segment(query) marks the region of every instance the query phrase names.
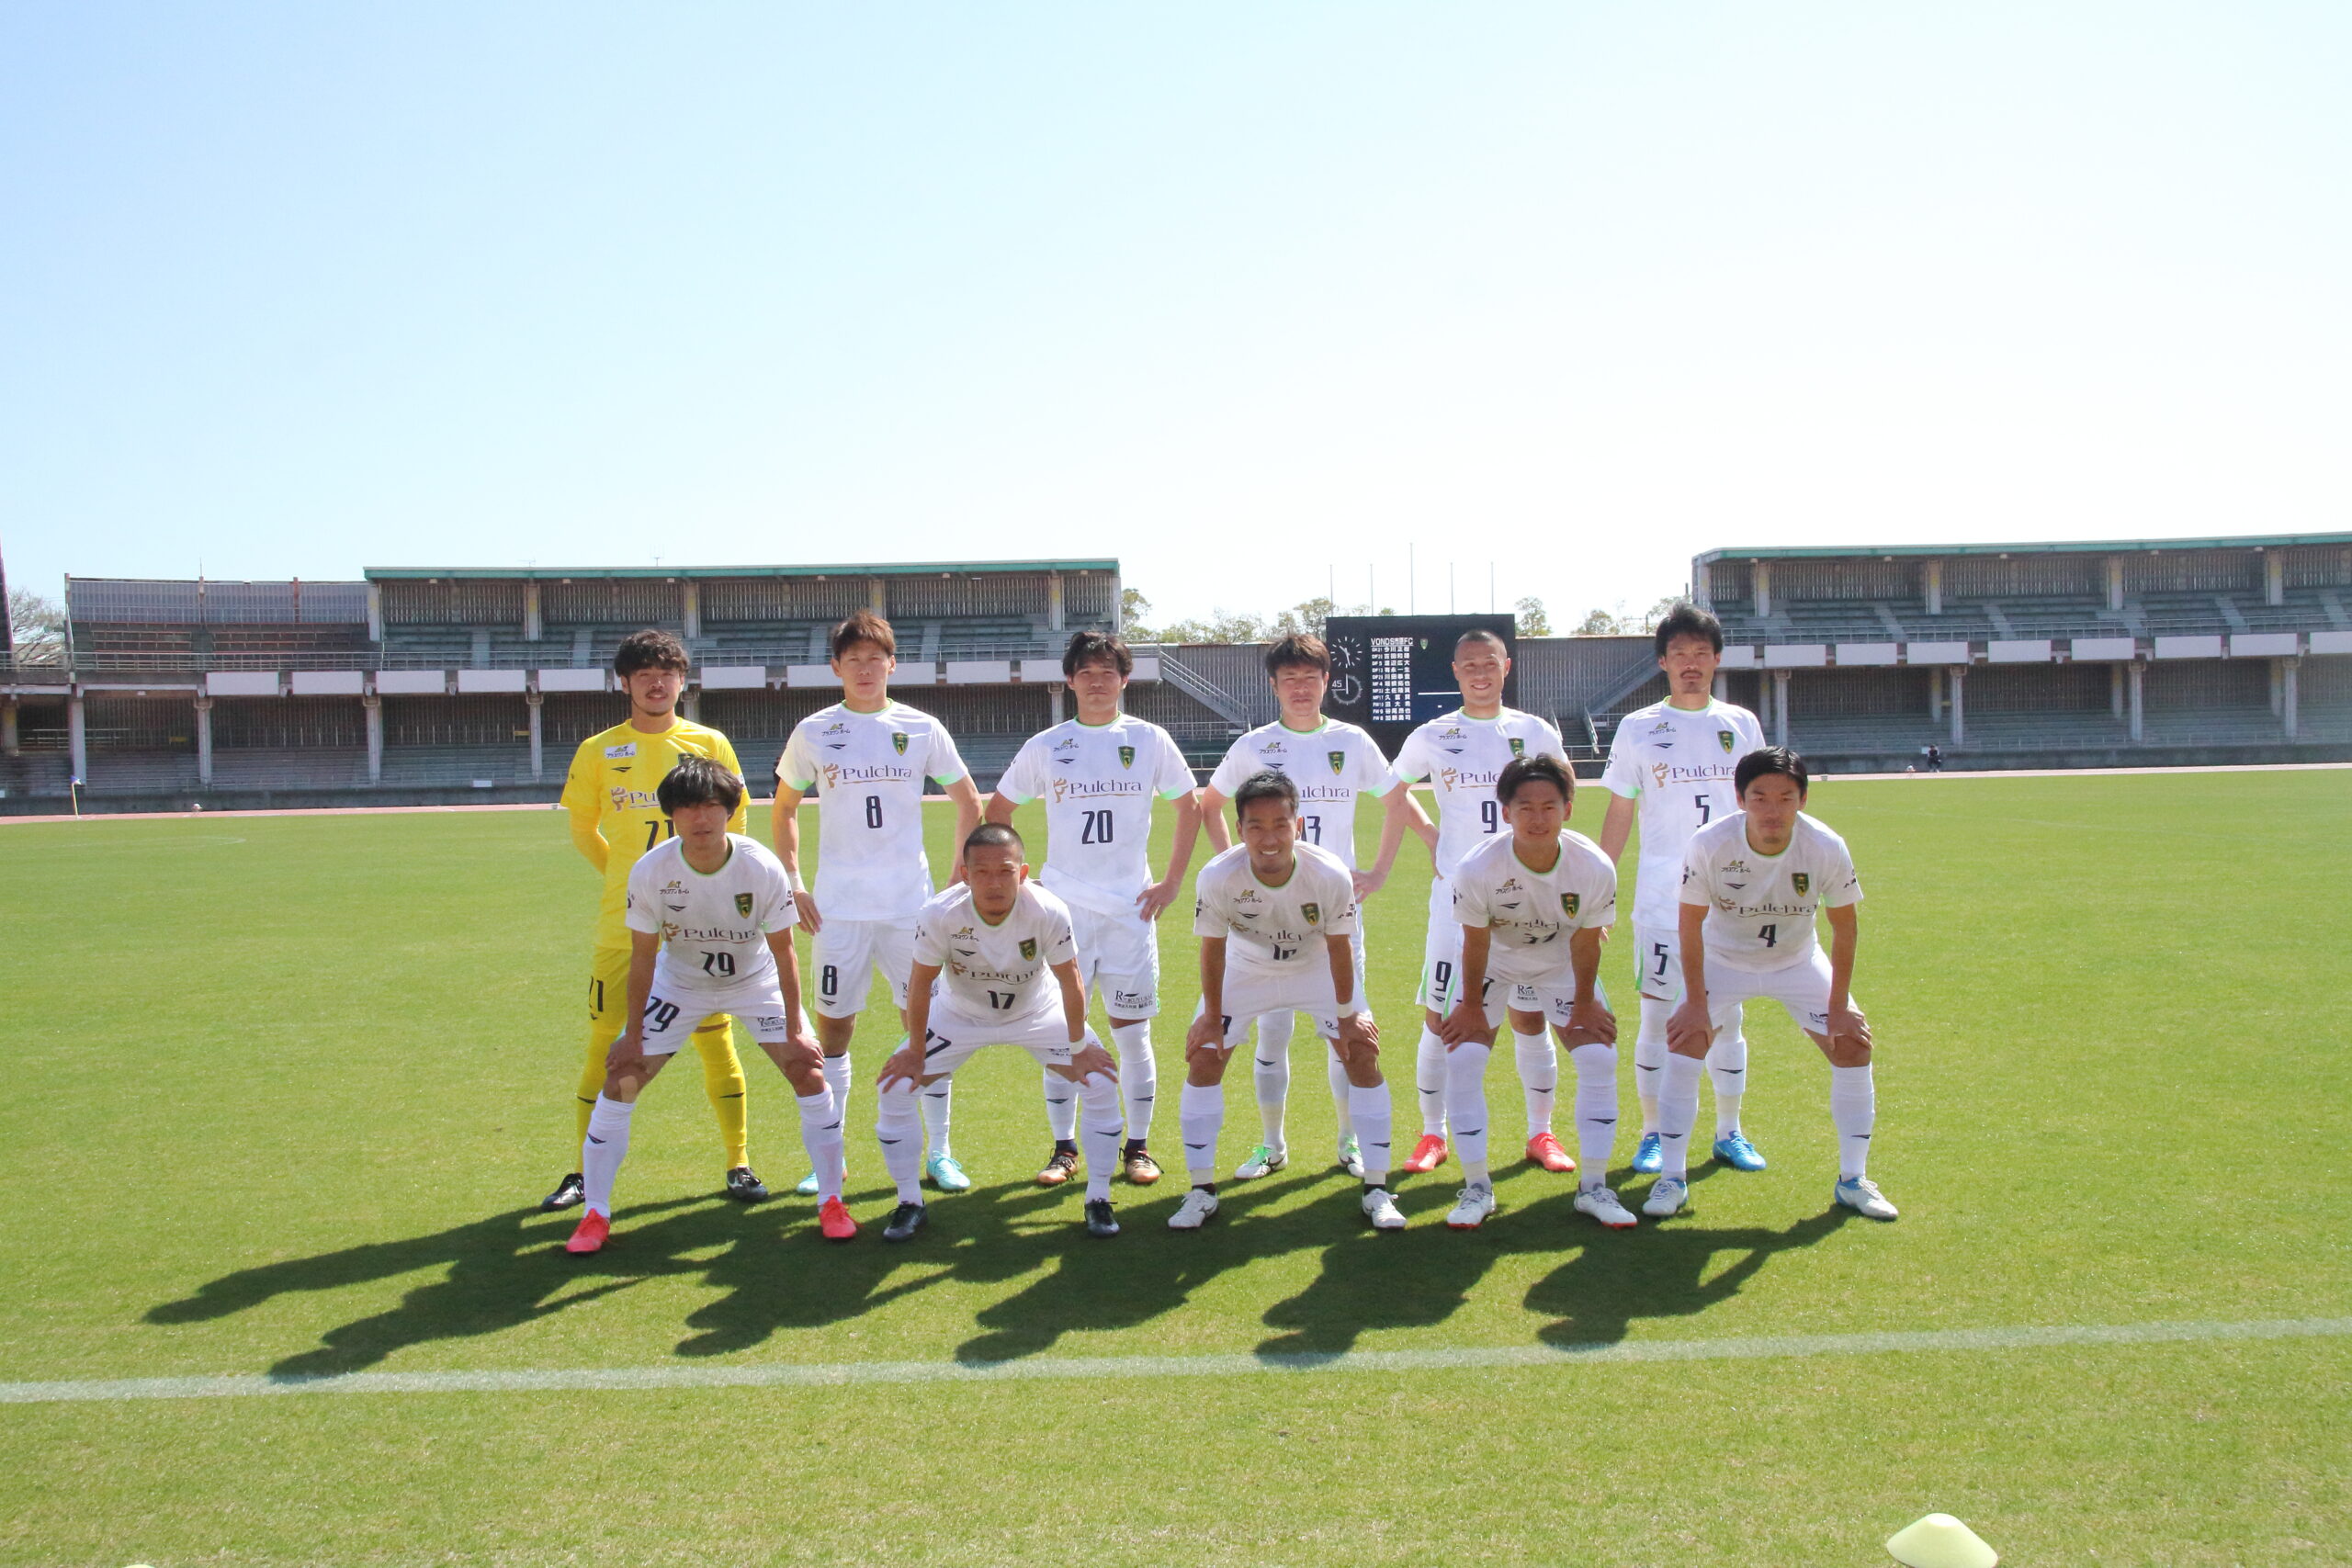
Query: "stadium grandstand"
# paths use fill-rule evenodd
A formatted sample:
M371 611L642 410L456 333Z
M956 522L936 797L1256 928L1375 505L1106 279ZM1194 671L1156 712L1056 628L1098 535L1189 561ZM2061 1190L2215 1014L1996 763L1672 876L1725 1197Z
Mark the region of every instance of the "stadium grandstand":
M573 745L616 719L608 660L622 635L649 625L677 632L695 661L688 710L729 733L754 781L766 779L794 722L838 695L823 646L831 624L861 605L888 615L901 639L896 691L949 724L981 784L989 786L1023 739L1067 713L1058 657L1070 630L1114 626L1121 600L1119 563L1106 559L694 569L368 570L361 582L68 580L63 657L0 662L0 811L55 811L77 779L85 807L106 810L554 800ZM1724 695L1758 710L1769 732L1835 772L1902 771L1935 745L1950 768L2074 767L2352 758L2352 534L2257 538L1876 549L1724 549L1696 558L1690 592L1725 623ZM1517 705L1554 719L1579 760L1598 761L1621 716L1664 694L1646 637L1521 638L1517 647ZM1166 728L1204 769L1240 730L1275 716L1257 644L1142 647L1128 706Z

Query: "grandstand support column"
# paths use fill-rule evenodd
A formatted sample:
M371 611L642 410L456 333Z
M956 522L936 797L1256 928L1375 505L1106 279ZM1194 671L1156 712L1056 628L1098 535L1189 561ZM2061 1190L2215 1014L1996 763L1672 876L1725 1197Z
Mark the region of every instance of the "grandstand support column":
M2123 562L2120 557L2111 556L2105 558L2104 563L2108 609L2111 612L2120 612L2124 606Z
M1964 689L1966 670L1962 667L1955 666L1950 671L1950 733L1952 743L1957 746L1964 742Z
M887 582L884 578L876 576L868 579L868 606L875 614L887 617L888 610Z
M2136 660L2127 667L2129 735L2131 740L2135 743L2143 741L2144 730L2144 687L2145 665Z
M1791 671L1782 669L1771 671L1772 694L1771 701L1775 744L1785 748L1789 743L1789 695Z
M213 776L212 698L199 694L195 699L195 733L198 750L198 768L199 784L209 788Z
M384 738L381 697L373 692L368 692L362 696L366 729L368 761L368 779L370 786L381 784Z
M1931 558L1925 563L1923 574L1923 593L1927 615L1940 615L1942 612L1942 560Z
M1048 572L1046 582L1049 629L1057 633L1065 630L1065 605L1063 579L1059 571Z
M0 752L12 759L20 755L19 710L18 699L12 694L0 699Z
M524 638L527 641L536 642L543 639L544 625L542 613L540 585L536 579L526 581L523 586Z
M699 601L699 586L697 581L688 578L682 584L682 615L684 637L690 642L702 635Z
M698 688L688 689L682 696L678 705L678 712L690 722L701 723L699 709L701 694Z
M1945 669L1940 666L1930 667L1929 695L1929 716L1932 723L1939 723L1943 720L1945 705Z
M1048 686L1053 720L1057 725L1066 720L1065 701L1066 686L1060 682L1050 682Z
M2284 737L2290 741L2297 739L2299 730L2299 658L2288 657L2277 660L2281 683L2281 716Z
M1713 695L1716 701L1728 703L1730 699L1729 681L1728 676L1719 669L1713 682Z
M543 729L542 720L543 693L534 690L525 694L527 705L531 773L534 783L542 781L544 771Z
M2127 700L2125 666L2120 663L2110 664L2110 711L2112 716L2120 718L2124 716Z
M2276 607L2284 604L2284 586L2283 578L2284 556L2277 550L2269 550L2265 552L2265 604Z
M86 785L88 779L88 766L85 698L77 686L70 695L68 705L69 761L72 775Z
M370 641L380 645L385 640L385 627L380 583L370 580L366 588L368 636Z
M2274 717L2284 717L2284 680L2283 660L2274 658L2268 660L2268 704Z
M1767 560L1756 560L1751 569L1752 596L1755 615L1758 619L1768 617L1771 615L1770 593L1770 563Z

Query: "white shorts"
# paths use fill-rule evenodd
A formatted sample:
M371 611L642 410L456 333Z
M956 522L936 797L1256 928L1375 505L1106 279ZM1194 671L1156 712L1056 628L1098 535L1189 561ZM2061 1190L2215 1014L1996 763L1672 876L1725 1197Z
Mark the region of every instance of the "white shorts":
M1827 1033L1827 1010L1832 976L1829 954L1817 945L1808 959L1767 971L1752 971L1710 963L1706 975L1712 1026L1724 1028L1745 1002L1756 999L1778 1000L1801 1028L1816 1036ZM1849 995L1849 1004L1859 1008L1859 1000Z
M709 991L664 987L658 974L643 1016L643 1054L649 1057L673 1055L707 1019L732 1015L762 1043L782 1043L791 1039L780 982L773 974L764 981Z
M1564 1030L1568 1026L1576 993L1573 980L1563 983L1510 983L1507 1004L1492 997L1496 987L1490 984L1487 1012L1489 1027L1499 1027L1508 1010L1540 1013L1553 1029ZM1605 986L1596 979L1595 998L1605 1010L1610 1006Z
M924 1045L926 1077L950 1075L978 1050L991 1044L1011 1044L1026 1050L1046 1067L1069 1067L1076 1051L1096 1041L1091 1030L1076 1046L1069 1040L1067 1021L1059 1005L1011 1019L979 1019L963 1010L945 997L933 996Z
M1417 1001L1424 1009L1442 1014L1452 1005L1453 987L1460 967L1463 944L1463 928L1454 914L1450 879L1433 878L1425 942L1424 961Z
M1289 1011L1308 1013L1317 1033L1328 1040L1337 1040L1340 1010L1332 987L1328 964L1290 973L1260 971L1228 965L1223 989L1223 1042L1229 1048L1238 1046L1248 1035L1251 1024L1261 1016ZM1360 997L1357 1006L1369 1014Z
M1633 927L1638 992L1645 996L1677 1003L1682 999L1684 989L1680 960L1679 924L1655 925L1635 921Z
M890 987L897 1007L907 1007L913 956L915 920L911 915L899 920L847 920L828 918L811 938L810 964L814 985L813 1010L825 1017L840 1019L855 1016L865 1009L873 970L878 968Z
M1159 1013L1157 923L1143 919L1139 913L1109 914L1071 904L1070 908L1081 984L1100 994L1110 1015L1117 1019L1149 1019Z

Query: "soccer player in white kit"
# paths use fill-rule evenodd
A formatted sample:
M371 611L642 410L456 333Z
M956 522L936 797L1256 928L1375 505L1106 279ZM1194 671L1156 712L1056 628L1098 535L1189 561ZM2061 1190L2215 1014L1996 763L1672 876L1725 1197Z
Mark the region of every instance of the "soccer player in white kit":
M1476 1229L1496 1207L1487 1153L1484 1075L1496 1030L1508 1018L1515 1037L1553 1031L1577 1070L1576 1122L1581 1173L1574 1207L1614 1229L1636 1223L1605 1183L1618 1118L1616 1022L1597 978L1603 943L1615 917L1617 879L1613 864L1590 840L1564 827L1573 807L1574 779L1566 765L1550 757L1526 757L1507 764L1495 788L1510 831L1485 840L1466 855L1453 876L1454 915L1464 931L1459 995L1442 1027L1449 1056L1448 1120L1465 1181L1446 1224L1456 1230Z
M1778 1000L1831 1063L1830 1107L1840 1162L1834 1201L1873 1219L1892 1221L1898 1212L1866 1174L1875 1115L1871 1031L1849 989L1859 941L1855 906L1863 897L1850 855L1842 838L1803 811L1810 781L1804 760L1783 748L1768 746L1742 759L1735 776L1741 811L1698 831L1688 847L1679 894L1683 998L1668 1022L1669 1055L1659 1102L1666 1167L1642 1207L1660 1217L1676 1213L1687 1199L1687 1135L1696 1118L1699 1076L1710 1043L1740 1002L1759 998ZM1832 946L1826 955L1815 939L1815 909L1826 912Z
M1298 791L1287 774L1265 771L1243 782L1233 797L1242 844L1214 857L1196 881L1195 934L1200 938L1201 1002L1186 1040L1187 1077L1179 1110L1192 1189L1168 1224L1175 1230L1196 1230L1216 1213L1216 1147L1224 1115L1222 1077L1232 1050L1247 1036L1253 1021L1270 1012L1306 1011L1347 1065L1352 1116L1362 1147L1363 1211L1377 1230L1400 1229L1407 1222L1385 1188L1392 1144L1390 1096L1378 1065L1377 1032L1359 983L1352 942L1356 908L1351 874L1334 853L1298 840Z
M795 878L801 921L811 932L811 964L817 983L812 1008L828 1077L845 1116L852 1080L850 1044L876 969L891 987L903 1020L907 1006L915 917L933 889L923 844L922 807L926 778L940 783L956 809L956 844L960 846L980 818L980 797L945 728L934 717L890 698L888 682L896 667L894 631L880 615L861 609L835 626L829 640L831 668L843 684L843 699L798 722L778 761L772 823L776 852ZM962 1191L972 1184L951 1151L952 1089L944 1082L922 1108L931 1149L925 1175L943 1190ZM812 786L820 794L819 869L813 891L800 879L797 807ZM813 1172L797 1189L804 1195L814 1192L819 1177Z
M1416 728L1401 748L1391 771L1408 784L1429 779L1439 807L1438 837L1419 995L1424 1024L1416 1050L1415 1079L1424 1133L1401 1168L1419 1175L1433 1169L1447 1157L1445 1107L1448 1054L1440 1031L1443 1016L1455 1003L1463 928L1454 917L1450 878L1462 861L1480 841L1504 831L1501 805L1492 793L1504 767L1517 757L1543 755L1567 761L1558 730L1540 717L1504 706L1501 693L1511 663L1498 637L1482 630L1464 634L1456 644L1452 668L1462 693L1463 707ZM1576 1168L1550 1128L1558 1071L1551 1039L1541 1031L1514 1036L1515 1056L1524 1092L1530 1160L1555 1173Z
M585 1213L566 1247L574 1255L600 1251L609 1234L612 1188L627 1152L634 1105L643 1089L707 1019L731 1015L748 1030L792 1085L799 1109L803 1142L820 1181L820 1229L828 1240L848 1241L858 1230L842 1201L842 1140L837 1103L823 1069L820 1047L803 1020L797 960L789 934L797 916L792 879L781 863L755 840L727 829L745 794L741 780L718 762L684 755L660 783L657 802L677 834L639 858L629 873L625 919L632 936L625 1029L608 1053L605 1083L593 1107L582 1152Z
M1360 727L1326 716L1322 709L1331 681L1331 662L1326 643L1312 634L1296 634L1274 641L1263 660L1281 712L1278 720L1251 730L1234 741L1200 797L1204 825L1216 852L1232 847L1222 812L1245 780L1266 770L1289 775L1299 789L1299 831L1302 840L1330 852L1351 868L1358 904L1358 924L1351 936L1359 989L1364 976L1362 902L1385 885L1405 831L1409 828L1436 851L1437 831L1407 786L1395 778L1375 740ZM1290 1078L1289 1051L1296 1014L1273 1012L1259 1018L1253 1061L1253 1084L1261 1119L1262 1138L1235 1171L1236 1179L1250 1179L1283 1168L1287 1162L1284 1120ZM1335 1050L1326 1050L1327 1080L1338 1121L1338 1166L1352 1177L1363 1175L1360 1149L1349 1109L1351 1087L1344 1062ZM1379 797L1385 808L1380 849L1370 870L1356 868L1355 821L1359 795Z
M1621 860L1638 812L1641 843L1634 912L1634 949L1640 1000L1634 1058L1644 1127L1632 1168L1655 1175L1662 1167L1657 1094L1668 1055L1667 1021L1681 995L1679 886L1685 852L1692 834L1738 810L1733 778L1739 760L1766 744L1756 715L1712 694L1723 648L1722 625L1710 612L1678 602L1655 628L1657 660L1669 685L1667 699L1627 714L1615 730L1603 782L1612 795L1599 841L1613 863ZM1748 1060L1741 1017L1734 1012L1706 1058L1716 1105L1715 1157L1738 1170L1762 1171L1767 1162L1743 1132L1739 1116Z
M899 1201L882 1234L887 1241L909 1241L928 1222L921 1185L919 1089L944 1081L977 1051L989 1044L1014 1044L1027 1050L1049 1071L1078 1086L1086 1162L1085 1227L1098 1238L1119 1233L1108 1192L1122 1133L1115 1064L1089 1028L1070 911L1058 897L1030 881L1021 836L1009 825L991 823L976 828L962 845L966 879L926 902L918 918L909 1010L910 1040L888 1061L878 1082L877 1134Z
M1133 669L1133 654L1117 636L1086 629L1072 636L1062 661L1078 716L1026 740L1001 779L986 808L987 821L1010 824L1019 805L1044 800L1047 851L1039 881L1070 908L1082 980L1103 999L1119 1068L1126 1141L1122 1158L1123 1171L1135 1185L1155 1184L1162 1173L1147 1146L1158 1084L1149 1021L1159 1012L1157 920L1181 892L1201 821L1191 767L1166 729L1121 711L1120 703ZM1036 1180L1049 1187L1068 1181L1077 1165L1075 1090L1068 1078L1048 1067L1042 1075L1052 1149ZM1168 874L1153 879L1148 859L1154 802L1173 801L1177 817Z

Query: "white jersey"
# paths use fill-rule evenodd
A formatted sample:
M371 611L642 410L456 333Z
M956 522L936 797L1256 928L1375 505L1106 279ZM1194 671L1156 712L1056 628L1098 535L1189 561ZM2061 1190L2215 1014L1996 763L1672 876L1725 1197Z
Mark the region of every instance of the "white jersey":
M1344 721L1327 719L1317 730L1295 731L1279 720L1247 732L1234 742L1212 775L1210 786L1230 800L1249 777L1268 770L1288 775L1299 792L1300 839L1335 853L1351 870L1355 865L1355 816L1358 795L1385 795L1397 783L1377 744L1366 731Z
M1049 966L1072 962L1076 954L1070 910L1058 897L1032 882L1023 884L1013 909L999 923L990 924L975 909L970 887L958 883L924 904L917 917L914 961L941 970L939 987L961 1010L981 1020L1017 1020L1058 1007L1060 991Z
M1850 853L1840 836L1801 812L1789 846L1777 856L1761 855L1747 843L1745 813L1736 813L1692 835L1680 880L1679 904L1709 908L1702 931L1707 960L1744 970L1765 971L1806 962L1816 949L1815 911L1819 907L1849 907L1863 897Z
M1487 840L1471 852L1450 881L1456 921L1465 927L1486 927L1491 931L1487 973L1491 978L1526 984L1557 982L1573 972L1566 935L1577 930L1607 927L1614 922L1617 880L1614 866L1595 842L1578 832L1561 830L1557 861L1549 872L1536 873L1520 861L1514 838L1508 833Z
M997 793L1019 806L1043 798L1046 816L1046 852L1040 881L1071 906L1103 914L1135 915L1137 897L1153 882L1148 856L1154 799L1177 799L1193 789L1193 773L1170 735L1156 724L1122 713L1107 725L1091 726L1071 718L1025 741L997 785Z
M1303 971L1329 964L1326 937L1348 937L1355 931L1357 915L1351 874L1334 853L1310 844L1297 843L1292 876L1279 888L1261 884L1253 869L1247 846L1238 844L1213 858L1196 878L1195 935L1227 939L1227 966L1260 973ZM1365 999L1358 994L1351 1005L1361 1010Z
M1440 810L1435 863L1438 876L1448 878L1481 840L1507 830L1494 787L1504 767L1520 755L1545 755L1567 761L1560 735L1551 724L1532 715L1504 706L1494 718L1479 719L1460 709L1421 725L1408 735L1392 767L1396 777L1408 783L1430 780Z
M1712 699L1702 710L1683 710L1663 701L1627 714L1615 730L1602 783L1613 795L1637 801L1640 841L1634 919L1645 926L1670 926L1677 920L1678 887L1686 850L1694 832L1739 810L1734 778L1738 761L1766 744L1758 718L1747 709Z
M628 930L662 937L654 980L656 989L669 998L725 991L775 981L776 966L766 936L790 929L797 920L791 876L774 853L745 834L729 834L729 857L717 873L701 874L684 860L683 840L668 839L639 858L628 874L624 919Z
M894 701L866 715L835 703L797 724L775 768L780 783L803 793L815 785L820 804L815 897L826 919L887 920L909 918L932 896L933 885L923 845L922 804L926 777L948 785L967 773L948 732L937 718Z

